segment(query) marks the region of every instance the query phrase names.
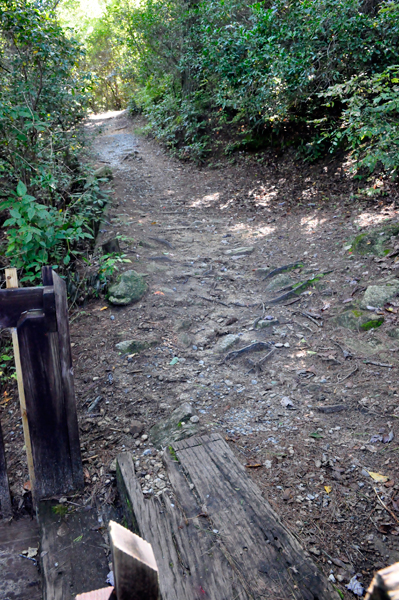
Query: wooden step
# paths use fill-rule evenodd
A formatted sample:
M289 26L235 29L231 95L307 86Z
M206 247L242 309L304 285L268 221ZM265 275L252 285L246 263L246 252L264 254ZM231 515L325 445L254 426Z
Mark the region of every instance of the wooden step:
M39 503L38 514L41 535L40 550L40 556L43 580L43 600L61 600L74 599L76 595L96 589L104 588L109 570L107 557L104 550L104 541L100 531L96 509L85 509L76 511L63 516L60 510L64 505L58 505L55 501L47 500Z
M147 499L143 496L139 482L135 475L133 457L129 452L118 456L118 485L129 525L152 545L159 572L162 600L234 600L264 599L271 600L339 600L339 595L277 516L219 434L195 437L172 444L172 451L165 449L164 460L175 498L171 500L167 493Z

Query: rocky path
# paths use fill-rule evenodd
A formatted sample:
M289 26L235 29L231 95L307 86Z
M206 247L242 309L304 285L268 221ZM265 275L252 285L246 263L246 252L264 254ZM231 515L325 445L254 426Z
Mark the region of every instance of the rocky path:
M101 232L101 243L117 236L129 261L120 270L135 270L147 290L138 302L120 307L99 299L73 314L72 332L76 380L86 479L92 498L110 502L114 498L113 461L120 451L133 450L146 494L159 493L168 487L159 454L149 439L151 426L164 424L176 408L185 405L176 418L175 437L188 431L221 432L269 501L345 597L354 597L345 587L355 575L366 588L375 569L399 560L399 480L397 431L399 330L396 326L399 288L395 244L399 227L394 203L369 207L350 200L350 183L342 167L302 167L274 162L258 167L255 160L214 170L182 164L167 156L158 145L135 133L136 125L123 114L98 118L91 126L102 131L96 139L96 162L113 170L113 203Z

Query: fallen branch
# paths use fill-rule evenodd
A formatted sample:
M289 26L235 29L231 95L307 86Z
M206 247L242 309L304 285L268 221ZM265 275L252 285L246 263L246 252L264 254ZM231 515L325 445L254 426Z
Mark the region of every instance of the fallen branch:
M370 364L376 366L388 368L392 368L395 366L391 364L389 364L381 363L373 361L368 360L364 360L363 363L366 364Z
M356 365L356 368L344 377L341 379L340 380L337 376L337 382L340 383L344 381L354 374L358 371L358 367Z
M247 373L247 374L253 371L257 372L262 371L261 367L275 351L277 349L273 348L271 351L256 363L254 363L250 370Z

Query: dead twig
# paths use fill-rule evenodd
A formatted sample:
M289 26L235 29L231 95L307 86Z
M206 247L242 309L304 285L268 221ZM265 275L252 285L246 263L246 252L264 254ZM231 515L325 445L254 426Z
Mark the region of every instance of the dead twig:
M300 313L298 313L304 316L310 320L319 327L321 327L323 326L323 322L322 319L320 324L316 319L319 318L321 319L321 317L315 317L304 311Z
M393 511L390 510L382 500L379 495L376 489L376 488L373 487L373 489L379 502L383 507L391 516L396 522L398 524L399 524L399 520L393 512Z
M337 382L340 383L341 383L350 377L358 371L358 367L356 365L356 368L341 379L340 380L337 376Z
M275 351L277 349L273 348L271 351L251 367L251 368L247 373L247 374L254 371L257 372L258 372L262 371L261 367L270 357Z

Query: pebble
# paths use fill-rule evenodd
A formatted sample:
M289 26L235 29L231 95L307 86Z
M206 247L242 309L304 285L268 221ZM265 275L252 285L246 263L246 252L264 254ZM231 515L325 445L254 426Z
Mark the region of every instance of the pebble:
M194 416L190 417L190 422L193 423L198 423L199 421L199 417L196 415L192 415Z

